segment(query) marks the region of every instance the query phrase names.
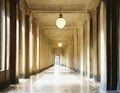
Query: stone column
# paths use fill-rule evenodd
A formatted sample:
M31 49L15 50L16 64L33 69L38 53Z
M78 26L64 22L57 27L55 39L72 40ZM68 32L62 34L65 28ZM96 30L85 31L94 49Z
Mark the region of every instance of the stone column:
M6 14L5 9L5 0L1 0L0 3L0 88L4 86L1 86L2 83L5 82L6 78L5 67L6 62L5 64L5 54L6 44L5 46L6 40L6 35L5 37L6 33L6 29L5 25L6 27L5 22L6 24L5 19L5 12Z
M78 32L76 28L74 31L74 70L77 71L78 70L77 67L78 63L77 60L78 62L77 57L77 49L78 45L77 42L78 38L77 35L78 33L76 32Z
M93 21L91 13L90 16L90 78L93 78Z
M5 37L6 32L5 25L6 25L5 22L5 12L6 14L5 9L5 0L1 0L0 3L0 71L5 71L5 45L6 37L5 39L6 35Z
M0 3L0 89L1 89L9 85L10 81L10 0L1 0Z
M74 64L74 58L73 58L74 46L73 35L70 41L72 41L68 43L70 43L69 53L69 57L70 59L69 58L70 66L73 70Z
M42 35L41 30L39 34L40 36L40 58L39 56L40 60L40 70L42 70L42 55L43 57L42 52L42 45L43 47Z
M19 46L18 45L17 37L18 39L17 35L19 30L17 29L19 29L19 25L18 14L19 13L18 10L18 2L15 1L17 0L13 0L11 1L10 2L10 8L11 6L10 10L11 8L10 13L10 31L11 29L10 34L10 79L12 84L19 82L18 81L18 76L19 78L18 73L18 62L17 58L18 54L17 56L18 52L18 48L15 46Z
M32 43L33 45L32 38L32 20L33 20L32 16L30 16L30 17L29 23L30 22L29 26L30 24L29 29L29 62L30 62L29 66L30 72L30 76L32 74L32 70L33 60L33 47Z
M22 75L22 71L21 73L22 69L21 71L22 67L22 21L21 23L22 17L22 13L20 9L19 10L19 36L18 34L19 38L19 75L21 78Z
M41 31L42 41L41 39L42 45L41 51L42 53L42 58L41 56L42 61L41 66L42 64L42 71L44 68L44 51L43 53L44 49L44 40L42 32Z
M39 45L40 43L39 50L39 54L40 52L39 57L39 66L40 70L38 71L41 71L41 29L40 27L39 35L40 39L39 37Z
M107 43L106 38L106 5L104 1L103 0L101 1L100 10L100 42L99 40L100 44L100 56L101 70L101 88L103 89L107 89L107 60L106 62L107 58L107 55L106 57L107 53L107 50L106 41Z
M87 76L87 21L85 19L83 26L83 76Z
M27 11L25 17L25 58L26 56L25 63L25 78L29 78L30 76L30 61L29 57L30 59L30 54L29 49L30 51L30 45L29 47L30 43L30 32L31 28L30 30L31 22L30 18L31 16L29 11Z
M43 71L45 68L46 60L45 62L46 54L45 56L46 52L46 47L45 38L43 36Z
M81 25L80 29L79 33L80 31L80 73L82 77L83 75L83 51L84 53L83 48L84 47L83 44L84 40L83 39L83 25Z
M25 66L26 62L26 51L25 46L26 48L25 39L26 41L25 35L26 31L24 30L26 30L25 23L25 19L26 21L25 16L25 9L24 11L23 7L18 7L20 8L20 9L19 13L20 12L19 16L20 22L19 35L19 53L20 51L19 58L19 73L21 78L25 78L25 74L26 64Z
M90 34L91 38L90 42L91 41L90 45L91 47L91 63L89 64L91 64L90 68L91 72L91 76L89 77L93 78L92 77L96 80L94 81L99 81L99 68L98 53L98 19L97 10L96 9L92 11L91 14L91 33Z
M36 61L37 57L37 19L33 19L32 28L32 44L33 56L32 54L33 59L32 62L33 60L32 64L33 62L32 68L33 72L32 70L33 74L36 74L37 66L37 59Z
M109 87L111 90L116 90L117 88L118 79L117 81L118 74L117 76L118 72L117 70L118 65L117 67L119 61L118 60L118 46L119 48L118 43L118 30L119 28L118 23L119 17L118 13L119 15L118 8L118 3L120 3L120 1L118 0L108 0L107 3L107 42L108 40L107 45L107 55L108 53L107 58L107 71L108 69L107 74L108 78L107 76L108 83L107 88L109 91ZM110 77L112 78L109 78ZM110 86L109 85L110 83Z
M101 65L100 60L100 3L97 8L97 74L98 72L97 77L97 81L100 81L100 77L101 73L100 71L101 67L100 63Z
M101 6L98 6L96 10L96 22L97 26L96 27L96 55L97 69L97 75L95 76L94 77L97 82L101 81L100 80L100 64L99 57L100 59L99 51L100 53L99 48L100 50L99 45L99 38L100 24L100 12L99 14L100 10L99 7Z
M90 78L90 16L91 15L87 14L86 23L86 49L87 53L86 51L87 55L86 54L87 57L87 61L86 59L87 63L87 77Z
M77 67L76 65L77 69L77 72L80 73L80 63L79 59L80 55L79 57L80 48L79 50L80 45L79 40L79 28L76 29L77 33L77 38L76 36L77 40L77 47L75 48L77 48L76 52L77 56L76 54L77 58L76 56L77 60L77 65L76 63Z
M118 74L117 69L118 71L117 67L118 63L118 46L119 48L118 43L118 20L119 18L118 13L118 9L117 7L118 1L111 0L107 0L105 3L105 1L101 1L100 14L100 19L101 17L100 21L101 25L100 30L101 28L100 32L101 52L101 59L100 57L101 63L101 87L106 90L115 90L117 89L117 85L118 81L117 78Z
M10 73L9 71L10 67L9 69L10 65L9 67L10 63L10 0L6 0L6 79L7 81L10 77Z
M37 24L37 50L36 48L37 52L37 59L36 57L37 61L37 72L39 72L40 68L39 69L40 62L39 58L40 54L39 50L40 51L39 45L40 47L40 43L38 42L40 42L39 29L39 24Z
M117 88L120 92L120 1L119 1L117 6L118 8L118 20L119 18L118 23L118 52L119 50L118 55L118 64L119 62L118 69L118 83Z
M97 76L98 72L97 70L99 69L97 69L98 67L97 63L98 65L97 59L98 55L97 57L97 11L95 9L92 13L93 19L93 76L96 81L97 81L97 77L98 75Z

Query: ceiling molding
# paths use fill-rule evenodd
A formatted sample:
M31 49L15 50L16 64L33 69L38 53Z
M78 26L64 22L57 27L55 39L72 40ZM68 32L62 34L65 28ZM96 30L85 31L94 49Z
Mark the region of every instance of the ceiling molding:
M43 25L42 28L43 31L51 30L54 31L58 30L56 31L61 30L59 31L66 30L76 30L74 29L78 26L74 25L68 25L66 26L62 29L58 29L56 26L52 25Z
M84 13L85 11L85 6L83 5L30 5L30 9L35 12L44 13L59 13L61 8L62 13L63 12L64 13L77 13L75 12Z

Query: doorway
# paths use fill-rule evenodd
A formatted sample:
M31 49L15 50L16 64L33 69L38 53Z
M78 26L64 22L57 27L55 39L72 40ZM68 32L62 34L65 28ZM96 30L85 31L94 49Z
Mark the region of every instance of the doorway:
M60 63L60 57L61 56L57 55L55 57L55 65L59 65Z

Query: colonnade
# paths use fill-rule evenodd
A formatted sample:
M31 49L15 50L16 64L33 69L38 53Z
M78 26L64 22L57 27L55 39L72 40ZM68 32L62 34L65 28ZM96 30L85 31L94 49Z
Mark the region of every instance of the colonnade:
M42 32L42 28L39 25L39 21L38 23L37 19L32 17L30 11L25 9L23 5L24 5L22 2L22 6L18 5L20 6L19 11L19 34L18 32L19 36L19 54L18 52L19 60L18 64L19 72L19 77L23 77L26 78L31 77L29 76L37 73L53 65L54 63L54 55L51 48L48 43L45 37Z
M83 77L87 77L101 83L101 89L110 90L120 90L120 34L120 0L101 0L96 9L91 10L86 12L86 17L83 22L84 23L79 24L75 27L73 35L70 41L68 46L66 46L64 50L60 55L61 61L60 59L60 64L69 67L78 73ZM31 12L28 7L26 3L22 0L0 0L0 89L10 84L15 84L19 82L19 78L28 78L32 75L36 74L41 71L53 65L54 59L54 53L42 31L42 27L39 24L38 20L32 16Z
M2 43L0 43L1 44L0 49L1 53L0 66L0 88L2 88L10 84L14 84L19 82L19 78L30 78L31 75L34 75L53 65L54 63L54 55L51 48L48 43L47 40L44 35L43 35L41 26L39 26L39 23L36 18L33 17L30 11L27 7L28 7L26 3L22 0L19 2L16 0L1 0L0 3L0 31L1 39L0 39Z
M64 65L69 67L74 70L82 76L89 78L87 79L92 79L98 82L100 82L101 89L106 90L120 90L119 77L119 70L118 70L120 67L118 64L120 64L119 55L120 46L119 45L119 34L120 30L119 26L120 20L119 22L120 16L120 2L116 0L116 1L105 0L101 0L97 7L93 10L86 13L88 15L84 21L80 26L79 23L74 31L74 34L70 44L66 47L62 56L60 57L65 60L61 61L61 65Z

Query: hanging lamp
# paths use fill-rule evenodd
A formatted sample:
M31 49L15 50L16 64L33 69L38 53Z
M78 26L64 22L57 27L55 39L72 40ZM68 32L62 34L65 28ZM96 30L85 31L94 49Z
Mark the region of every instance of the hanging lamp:
M58 47L62 47L62 43L60 41L58 44Z
M64 28L64 27L66 24L66 20L64 19L62 14L60 10L59 18L56 20L56 26L60 29Z

